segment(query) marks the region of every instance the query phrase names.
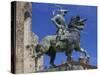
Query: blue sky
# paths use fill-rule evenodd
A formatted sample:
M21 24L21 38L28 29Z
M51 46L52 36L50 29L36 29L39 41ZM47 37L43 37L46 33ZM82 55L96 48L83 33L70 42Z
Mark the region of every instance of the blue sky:
M88 19L86 23L85 29L81 32L81 47L85 49L86 49L89 54L91 58L90 59L90 64L95 65L97 65L97 7L95 6L87 6L71 5L61 5L63 8L69 10L69 14L68 12L65 17L66 21L66 23L70 23L69 22L72 16L79 15L83 18L84 18ZM52 23L51 19L53 16L52 11L57 9L59 8L54 5L56 4L41 3L43 4L39 3L33 3L32 6L32 31L39 36L39 41L40 41L46 36L50 35L55 34L56 30L56 26ZM66 57L64 53L57 53L55 61L55 65L56 64L58 65L62 63L62 61L65 61L66 59ZM49 66L49 57L46 55L44 55L44 64L45 66ZM73 52L73 57L76 61L79 56L79 53L75 52ZM59 5L58 3L57 5Z

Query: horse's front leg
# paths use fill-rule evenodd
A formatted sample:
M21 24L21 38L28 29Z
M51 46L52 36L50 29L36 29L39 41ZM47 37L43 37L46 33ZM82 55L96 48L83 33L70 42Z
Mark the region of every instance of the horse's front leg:
M86 50L80 47L80 43L76 43L78 44L75 44L75 51L77 51L81 53L80 58L86 59L88 63L89 61L89 59L90 57Z
M82 48L80 48L81 54L82 52L81 57L83 57L83 53L86 58L90 58L90 57L86 50Z
M72 62L73 60L72 56L73 48L73 44L69 44L68 40L66 40L67 44L67 45L65 53L67 57L67 62Z
M89 55L86 50L85 50L82 48L80 48L81 54L80 58L81 58L85 59L85 63L89 63L90 56ZM83 56L83 54L84 54L84 55Z
M73 60L72 56L72 52L66 52L67 60L68 62L72 62Z

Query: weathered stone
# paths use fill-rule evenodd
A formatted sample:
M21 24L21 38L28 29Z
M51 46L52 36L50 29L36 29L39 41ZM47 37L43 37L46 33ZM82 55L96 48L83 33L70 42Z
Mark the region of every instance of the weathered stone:
M35 50L35 47L38 43L38 36L32 32L32 20L31 22L32 16L32 4L29 2L16 2L16 62L15 67L16 65L15 69L15 73L30 73L35 72L36 68L38 69L36 70L43 70L39 67L43 65L43 57L42 57L37 60L39 62L35 63L35 58L32 58L33 53L34 55L33 51L34 52L33 50ZM37 66L37 67L34 66L38 65Z
M78 70L91 69L96 69L98 67L86 64L83 65L79 62L74 61L71 63L66 63L59 65L55 67L49 67L48 69L44 69L44 73L45 72L53 71L51 72L56 71L65 71L74 70ZM86 68L84 68L85 65Z

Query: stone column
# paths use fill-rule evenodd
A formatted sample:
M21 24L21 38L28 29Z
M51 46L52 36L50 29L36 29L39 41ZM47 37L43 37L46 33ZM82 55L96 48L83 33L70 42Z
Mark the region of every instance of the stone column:
M43 57L42 57L38 59L37 65L35 63L35 58L32 58L33 53L34 55L33 51L34 52L33 50L35 50L35 47L38 43L38 36L32 32L32 3L30 2L16 2L16 44L15 59L16 59L15 62L16 62L15 65L15 73L31 73L35 72L36 67L35 69L35 67L36 65L37 67L38 70L41 70L41 68L39 68L38 67L42 67L40 66L43 65ZM26 47L29 46L29 48Z
M24 8L23 8L25 3L21 2L16 2L16 16L15 14L16 18L16 53L15 51L16 55L16 58L15 63L16 61L15 68L15 73L24 73L24 58L23 60L24 56Z

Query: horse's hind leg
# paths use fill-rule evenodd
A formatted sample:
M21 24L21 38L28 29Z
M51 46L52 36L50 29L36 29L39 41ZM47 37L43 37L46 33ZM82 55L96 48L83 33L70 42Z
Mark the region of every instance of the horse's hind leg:
M49 49L50 62L51 65L55 67L56 65L54 63L55 58L56 54L56 52L55 48L51 46Z
M50 60L50 64L55 67L56 65L54 63L55 57L55 53L53 53L52 55L51 53Z

